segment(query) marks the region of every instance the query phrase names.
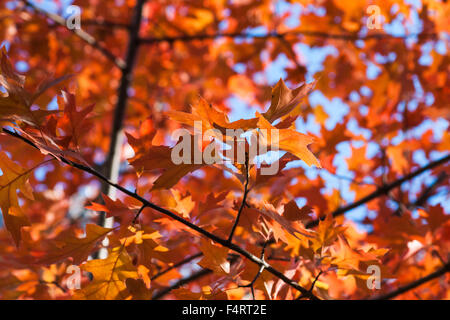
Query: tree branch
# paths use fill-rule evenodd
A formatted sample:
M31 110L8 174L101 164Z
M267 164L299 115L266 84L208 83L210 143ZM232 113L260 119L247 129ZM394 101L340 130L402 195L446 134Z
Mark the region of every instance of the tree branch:
M404 206L407 210L410 210L417 207L422 206L426 203L429 198L433 195L434 189L446 179L448 178L446 173L445 172L441 172L441 173L432 184L425 188L418 198L413 202L406 205L402 205L401 201L398 208L393 214L393 215L400 216Z
M438 33L429 33L411 34L400 36L396 36L383 33L372 33L364 36L357 34L334 34L320 31L298 30L296 31L289 31L281 33L274 32L263 34L255 34L242 32L230 33L203 34L160 37L143 37L138 40L143 44L149 44L163 42L175 42L177 41L186 42L198 40L209 40L221 38L246 39L259 39L282 38L286 36L303 36L324 38L328 38L338 40L353 40L351 41L359 40L382 39L404 39L413 37L426 38L438 38Z
M231 242L234 235L235 230L239 222L240 217L244 207L246 203L246 199L249 192L248 186L249 182L249 171L248 166L249 168L248 161L249 163L248 154L246 153L245 165L245 169L246 179L244 187L243 199L234 223L231 230L230 234L227 241Z
M123 23L112 21L101 19L84 19L83 21L83 25L95 26L97 27L112 28L116 28L129 29L130 25Z
M269 272L284 282L288 285L304 294L307 297L311 299L318 300L318 298L296 282L288 278L281 272L274 268L266 262L257 257L251 253L240 247L207 231L174 213L151 202L139 195L110 180L101 173L88 166L77 163L61 156L58 160L74 168L81 170L94 176L125 194L139 201L144 205L153 209L183 224L191 229L221 245L230 249L238 253L259 266L263 266ZM19 139L23 141L37 149L39 149L33 142L22 136L6 128L3 128L3 132Z
M387 194L391 190L401 185L405 182L410 180L426 171L448 162L450 159L450 154L442 158L432 162L427 165L416 170L398 179L391 183L385 185L377 189L377 190L361 199L346 206L339 208L332 213L333 217L339 216L346 213L351 210L364 204L382 195ZM319 222L326 217L323 217L312 221L306 224L306 228L313 228L317 226Z
M93 36L81 29L68 29L66 19L56 14L51 13L43 10L27 0L22 0L25 5L40 13L44 15L58 25L62 26L66 28L89 45L97 50L103 54L107 58L111 61L120 69L124 69L126 65L124 61L119 57L116 56L112 53L106 48L101 45Z
M241 285L238 287L244 287L242 288L250 287L253 299L254 300L255 300L254 285L257 280L260 276L264 270L264 266L260 266L260 268L257 273L253 279L249 284L245 285ZM266 246L268 245L268 241L267 240L264 244L261 252L260 259L264 261L265 251ZM311 289L310 291L312 291Z
M198 252L198 253L192 255L173 265L159 272L153 276L151 278L152 281L160 277L170 271L174 269L182 266L187 263L191 262L193 260L202 256L203 256L203 253L202 252Z
M196 272L195 272L189 276L181 279L172 285L168 287L163 289L155 294L152 298L152 300L156 300L160 299L171 292L174 289L178 288L182 286L205 276L212 273L213 272L209 269L202 269Z
M134 9L134 12L129 30L129 35L125 65L122 69L122 74L118 94L117 103L115 107L111 134L110 139L109 150L103 167L106 178L116 183L119 177L119 172L121 151L123 140L123 134L122 130L128 98L128 90L132 77L132 73L138 49L138 43L137 41L141 24L143 6L146 0L138 0ZM115 199L115 190L107 183L102 183L102 193L106 194L111 198ZM113 218L106 219L105 215L100 214L98 224L105 227L112 227Z
M281 272L277 270L265 261L257 257L240 247L207 231L174 213L155 204L147 200L135 192L133 192L110 180L103 175L92 168L72 161L61 156L58 160L70 166L78 169L90 174L127 195L139 201L144 205L153 209L181 223L193 230L221 245L230 249L240 254L261 267L263 266L269 272L290 286L299 291L306 297L312 299L317 300L318 298L308 290L301 286L296 282L288 278ZM350 205L337 210L332 214L335 216L342 214L378 196L383 194L420 174L428 170L445 163L450 159L450 154L425 166L387 185L368 196ZM2 132L21 140L37 149L39 149L33 142L22 136L6 128L2 128ZM314 226L318 224L320 218L307 225L309 229L311 224Z
M446 263L443 267L428 275L424 277L410 283L391 292L370 298L370 300L385 300L394 298L399 295L411 290L425 283L441 276L450 271L450 263Z

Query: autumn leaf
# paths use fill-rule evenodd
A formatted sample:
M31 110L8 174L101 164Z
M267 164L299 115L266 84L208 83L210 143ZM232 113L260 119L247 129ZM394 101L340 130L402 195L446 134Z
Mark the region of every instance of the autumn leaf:
M335 221L332 215L328 214L324 219L320 221L317 230L313 233L315 233L315 238L312 242L312 247L316 252L319 248L323 248L331 245L337 238L341 234L345 231L346 227L342 226L337 226Z
M47 265L63 261L70 257L73 259L73 264L78 265L87 259L94 249L97 244L104 239L107 234L114 229L108 228L104 228L94 224L86 224L86 236L82 238L79 238L70 233L66 232L53 239L52 243L55 245L47 250L44 257L40 258L35 262L38 264L43 264Z
M126 280L126 286L128 291L131 295L132 296L132 300L150 300L152 295L152 291L148 289L142 279L138 279L128 278Z
M422 1L419 6L408 1L318 1L308 0L284 1L281 9L271 1L171 1L169 7L157 1L124 1L76 1L83 14L82 31L65 24L67 0L54 10L38 1L23 1L27 5L10 5L15 1L0 1L0 37L5 44L0 51L0 218L0 300L41 300L102 299L142 300L157 299L233 300L368 299L448 300L450 225L447 202L450 140L448 125L450 114L449 55L447 45L449 1ZM394 22L403 34L383 29L383 24ZM166 308L164 316L169 317L172 309ZM256 257L266 262L263 269ZM297 317L305 316L300 308Z
M131 240L130 243L134 243L137 248L139 265L140 264L150 269L152 268L154 260L155 259L165 262L171 261L169 259L170 254L168 248L161 244L160 244L158 239L161 238L161 234L153 229L147 226L142 226L142 230L137 230L129 239Z
M173 148L166 146L154 146L154 145L143 147L141 146L144 144L143 139L137 139L127 133L128 140L131 145L136 151L136 155L132 158L128 159L131 165L132 165L138 170L145 170L149 171L156 170L162 170L162 174L154 181L152 190L171 188L183 177L189 173L199 169L207 164L203 162L203 156L199 164L195 159L195 149L201 154L200 146L197 143L196 136L190 136L186 138L192 152L188 156L191 160L187 163L182 163L176 164L172 156ZM179 142L185 138L181 137ZM143 148L145 148L145 153L143 152Z
M290 221L302 221L311 219L310 215L308 215L312 212L312 208L308 206L305 206L300 209L294 200L290 201L284 205L283 217Z
M17 193L18 190L26 197L31 200L34 199L32 190L28 180L30 175L34 168L30 169L26 169L13 162L4 152L0 152L0 167L2 174L0 177L0 207L2 211L6 228L11 234L17 246L19 245L21 238L21 228L30 225L28 218L21 210Z
M270 204L264 203L262 207L258 209L246 208L242 211L252 210L256 210L260 212L264 216L274 221L280 225L284 230L292 235L297 238L302 236L307 238L311 237L310 233L300 225L293 223L278 213L276 209Z
M122 248L115 248L108 256L106 259L102 259L90 260L81 266L82 270L92 273L94 279L82 289L75 291L74 295L74 299L78 300L82 300L86 299L91 300L105 300L124 299L128 297L130 293L127 290L126 279L137 279L139 278L136 267L132 263L130 258L126 251Z
M263 113L263 116L271 123L280 118L289 114L300 102L314 87L316 82L313 82L309 84L304 84L300 86L293 90L289 89L281 78L272 90L271 104L267 112Z
M80 137L86 134L89 130L92 125L86 118L93 111L94 103L88 106L79 110L77 110L75 95L66 91L62 91L62 96L58 96L58 105L61 107L59 108L64 110L64 115L58 121L58 127L65 131L66 135L70 138L74 145L77 150L79 149Z
M1 50L0 65L0 85L4 87L8 95L6 96L0 96L0 121L22 121L30 125L38 127L48 115L57 113L59 111L37 110L32 110L30 109L35 99L44 92L47 88L60 82L68 78L67 76L54 80L46 84L42 85L36 94L30 94L24 87L25 81L25 77L15 72L8 59L4 49Z
M228 248L216 245L210 240L202 239L201 242L200 248L203 253L204 257L202 259L198 264L204 268L210 269L219 274L228 274L230 271L230 263L227 259L228 253Z
M308 148L308 145L314 142L314 138L290 129L278 129L272 126L265 118L260 116L259 118L258 127L263 130L260 131L263 138L264 143L276 150L284 150L289 152L305 162L306 164L310 166L314 165L321 168L320 163Z
M108 196L102 193L102 198L105 204L100 204L94 202L84 208L100 212L105 212L107 217L115 217L120 219L121 223L127 225L134 219L134 215L132 209L121 201L120 199L113 200Z
M164 113L171 119L188 125L192 127L195 127L197 121L201 126L200 128L205 135L208 130L216 129L220 130L222 135L227 134L226 129L241 129L244 131L256 128L258 120L257 118L239 120L232 122L230 122L226 114L218 110L203 98L199 97L198 101L192 106L192 113L188 113L177 111L171 111Z

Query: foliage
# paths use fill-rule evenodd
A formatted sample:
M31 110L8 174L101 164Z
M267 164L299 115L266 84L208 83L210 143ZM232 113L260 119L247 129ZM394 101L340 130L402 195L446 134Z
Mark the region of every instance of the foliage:
M0 208L4 219L0 234L0 299L363 299L367 298L450 299L450 221L448 213L448 191L450 68L448 49L450 3L436 0L409 1L310 1L154 1L130 0L117 2L77 0L73 2L82 8L81 29L68 29L58 0L56 14L34 2L17 0L0 3L0 33L3 44L0 60L0 170ZM220 133L233 148L246 150L244 163L230 156L227 163L174 163L172 156L177 142L171 134L182 127L194 134L197 121L201 122L200 144L192 137L192 146L206 153ZM270 150L279 150L278 171L268 176L261 171L270 164L249 160L249 144L228 135L227 128L254 132ZM399 23L405 32L402 36L367 28L367 8L373 2L380 8L383 28ZM289 61L282 67L285 77L274 83L270 69L282 59ZM74 275L66 271L72 264L80 268L80 289L68 285ZM381 289L370 286L372 268L380 269ZM318 72L309 60L317 53L327 52ZM423 27L415 34L408 34L411 23ZM279 141L272 140L271 129L276 130Z

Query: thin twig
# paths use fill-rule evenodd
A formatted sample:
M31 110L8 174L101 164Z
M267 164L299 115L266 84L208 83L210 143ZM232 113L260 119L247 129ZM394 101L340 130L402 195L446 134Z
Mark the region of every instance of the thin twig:
M430 197L432 197L434 191L436 187L449 177L447 175L445 172L441 172L434 182L429 185L429 186L425 188L418 198L413 202L405 205L400 201L398 201L394 199L393 200L399 204L399 208L392 215L401 216L402 211L406 210L410 210L424 205Z
M253 300L255 300L254 285L264 270L264 266L262 265L253 279L249 284L237 286L240 287L246 288L251 288L251 292L252 294ZM268 243L268 241L266 241L263 246L260 257L260 259L264 261L265 249Z
M153 203L142 197L135 192L131 191L116 183L111 181L102 174L90 167L72 161L61 156L58 160L74 168L81 170L94 176L125 194L139 201L143 204L183 224L191 229L221 245L230 249L238 253L259 266L263 265L266 270L293 288L305 294L308 298L318 300L316 296L310 293L304 288L296 282L288 278L281 272L274 268L269 264L239 246L229 242L229 241L219 237L196 225L174 213ZM33 142L22 136L6 128L3 128L3 132L19 139L23 141L37 149L39 149Z
M121 58L116 56L112 53L105 47L100 44L94 37L85 31L81 29L71 29L67 28L67 21L62 17L56 14L48 12L40 8L34 4L27 0L22 0L26 6L27 6L44 15L58 25L65 27L70 31L89 45L99 51L107 58L111 61L120 69L124 69L126 65L125 62Z
M194 254L175 264L159 272L151 277L151 279L152 281L160 277L170 271L176 268L183 266L183 265L188 263L197 258L201 257L204 254L201 252L197 252L199 253Z
M315 278L309 290L309 292L312 292L314 288L316 283L319 278L323 273L323 272L321 269L320 271ZM304 294L300 294L299 297L296 298L296 300L300 300L305 297Z
M249 156L247 152L245 155L245 171L246 179L244 187L243 199L239 209L235 220L230 233L228 240L231 244L234 234L235 230L239 222L240 217L246 203L247 196L249 192L248 186L249 182L249 167L248 169L249 163Z
M136 214L132 221L133 226L134 225L139 217L143 210L146 206L145 204L143 205L142 205L138 212Z

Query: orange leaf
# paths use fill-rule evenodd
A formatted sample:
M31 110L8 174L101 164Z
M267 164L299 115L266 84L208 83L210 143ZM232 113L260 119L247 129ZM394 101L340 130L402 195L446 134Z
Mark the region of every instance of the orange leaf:
M203 267L212 270L217 273L222 274L228 274L230 271L230 263L227 259L228 252L228 248L216 245L210 240L202 239L201 242L200 248L204 255L202 259L198 264Z
M32 169L27 170L10 160L6 154L0 151L0 167L3 174L0 177L0 207L2 211L5 225L7 229L11 234L17 246L18 246L21 239L21 227L30 225L28 219L20 208L17 194L17 190L20 190L23 195L32 200L34 199L31 187L28 181Z
M267 112L263 113L263 116L271 123L277 119L282 117L290 113L300 102L313 88L316 82L313 82L309 84L304 84L297 88L292 90L287 87L281 78L276 85L272 90L271 104Z

